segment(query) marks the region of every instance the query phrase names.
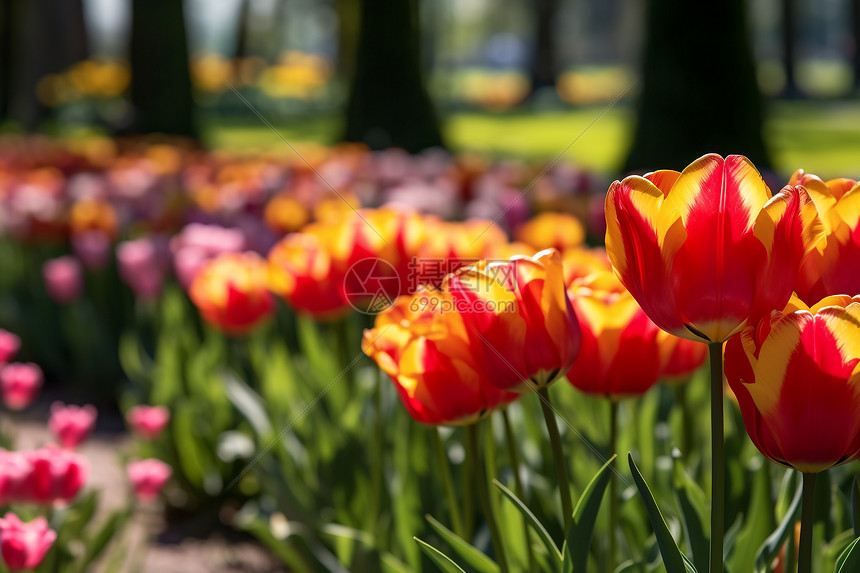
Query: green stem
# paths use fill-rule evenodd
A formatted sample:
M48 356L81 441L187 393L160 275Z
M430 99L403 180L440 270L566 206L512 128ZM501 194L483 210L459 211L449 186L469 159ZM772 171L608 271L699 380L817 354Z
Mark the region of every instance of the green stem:
M798 555L798 573L812 573L812 548L815 507L815 485L817 474L813 473L803 473L803 488L800 541Z
M465 458L463 466L462 480L463 524L465 539L471 539L474 532L474 524L475 518L473 493L475 480L473 475L475 472L474 468L476 457L475 445L468 437L468 431L465 443Z
M456 496L451 475L449 459L442 440L440 429L437 425L431 432L431 438L435 447L441 472L453 530L461 537L466 539L466 533L464 529Z
M514 486L516 495L525 503L525 492L520 473L520 464L518 451L516 445L515 435L512 428L507 408L500 409L500 412L502 417L508 449L509 459L514 480ZM524 538L527 552L529 571L533 572L536 571L537 566L531 542L530 527L524 515L523 517Z
M617 550L617 541L616 532L618 520L618 491L617 476L613 470L609 477L609 507L608 552L606 564L608 573L614 572ZM617 453L618 411L618 402L610 398L610 422L609 445L608 457Z
M725 455L723 405L724 401L722 355L722 343L710 343L709 348L711 398L711 438L712 460L712 483L710 565L710 573L723 573L723 547L725 511Z
M384 423L382 397L383 374L381 369L377 369L377 377L373 394L375 419L374 430L374 437L371 464L371 501L368 516L370 528L379 544L379 526L382 509L384 492L384 452L385 448L384 439Z
M479 431L477 423L467 427L467 439L471 445L470 449L474 454L474 466L476 487L478 495L490 534L496 559L501 573L508 573L509 571L502 538L492 508L489 492L489 483L486 476L484 462L481 458L479 446Z
M572 518L573 508L565 459L555 413L552 407L547 387L538 390L539 396L553 454L561 500L563 516L564 532L568 531Z

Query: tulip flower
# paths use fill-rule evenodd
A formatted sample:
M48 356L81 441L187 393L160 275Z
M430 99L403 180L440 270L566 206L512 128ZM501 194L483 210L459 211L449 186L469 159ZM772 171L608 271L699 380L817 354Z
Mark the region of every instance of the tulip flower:
M149 237L143 237L138 239L123 242L117 246L116 254L119 274L122 279L132 290L137 297L144 300L155 300L161 292L165 274L155 241Z
M86 458L73 452L52 446L47 446L36 450L24 452L25 457L32 469L24 485L22 500L46 504L70 501L75 497L88 478L90 469Z
M249 332L271 316L274 310L274 300L268 289L267 271L264 259L254 252L223 254L208 263L196 275L189 291L190 297L199 310L203 318L215 328L232 335L241 335Z
M20 349L21 343L20 337L13 333L3 329L0 329L0 364L4 364L10 361L17 353Z
M377 315L374 328L364 332L362 348L392 380L406 409L417 422L435 425L461 425L474 423L514 396L491 385L480 369L461 315L454 311L451 298L436 290L427 289L410 296L400 297L392 306Z
M98 270L103 269L108 263L110 259L111 249L111 239L109 235L102 230L94 229L73 234L72 239L72 245L74 253L87 269Z
M298 312L320 319L335 318L345 313L349 307L342 290L344 277L341 270L336 269L323 239L312 234L296 233L287 236L272 248L268 255L269 271L269 284L271 291L282 297Z
M815 176L799 170L791 177L790 184L802 185L808 192L818 211L825 234L806 259L797 277L796 291L799 297L810 305L827 296L843 294L852 295L860 294L860 184L850 179L838 179L825 182Z
M803 502L801 536L798 554L798 572L810 573L815 483L816 474L838 465L860 458L860 396L857 391L860 356L860 296L837 295L825 298L810 307L795 296L783 311L776 311L756 325L749 325L727 343L725 351L726 377L737 398L748 434L761 453L778 464L794 468L803 473Z
M802 260L819 239L822 227L810 198L803 186L788 186L773 196L752 164L742 156L705 155L681 172L661 171L641 177L633 176L612 184L606 197L607 251L618 277L653 321L664 330L678 336L708 343L723 342L750 322L784 306L790 297Z
M172 470L171 466L158 459L150 458L129 463L127 467L127 472L137 498L142 502L148 502L154 500L159 494L165 484L172 474Z
M21 501L27 498L27 488L30 484L29 480L33 470L32 465L24 452L8 451L0 448L0 505L8 505L12 503Z
M138 405L131 408L128 412L126 416L127 421L137 435L148 441L156 439L161 433L169 422L170 418L170 413L168 409L162 406L156 406Z
M571 384L583 392L607 397L614 402L621 398L642 395L656 383L661 373L660 345L659 330L628 293L606 290L601 283L599 275L592 275L590 280L578 283L568 291L581 328L580 358L574 364L567 377Z
M40 516L29 522L22 522L16 514L9 512L4 518L0 518L0 553L6 566L12 571L21 571L38 567L53 544L57 536L56 532L50 529L45 518Z
M43 279L47 293L56 302L62 304L69 304L79 299L83 291L84 286L83 271L80 263L74 256L62 256L45 262L42 268Z
M548 212L538 215L515 229L514 236L516 240L533 246L538 250L551 248L555 248L561 252L571 248L580 246L585 241L585 230L580 220L569 214Z
M515 257L506 262L481 263L461 269L445 279L443 290L450 295L463 318L468 336L480 356L479 360L491 383L504 390L523 391L547 387L571 368L579 351L580 335L576 316L566 295L560 254L554 250L540 251L533 257Z
M43 375L41 370L36 364L28 363L12 363L2 367L0 371L0 394L5 405L12 410L22 410L31 405L36 398L43 382Z
M73 203L70 213L70 224L73 234L96 230L100 231L112 238L118 234L118 224L116 212L113 206L106 201L95 199L84 199Z
M662 361L662 368L661 377L666 383L674 384L686 382L705 362L707 355L707 346L660 331L659 337Z
M60 402L54 402L51 407L51 414L48 424L49 428L64 448L74 449L88 437L94 428L98 410L92 405L79 406L75 405L67 405Z
M802 261L819 240L822 228L813 203L803 186L788 186L773 196L754 166L745 157L734 155L724 158L712 153L697 160L680 173L666 170L613 182L607 194L605 208L607 224L606 248L615 273L653 322L670 334L709 344L711 371L712 504L710 569L717 572L723 570L724 500L724 460L722 362L721 343L751 323L785 305L791 295Z

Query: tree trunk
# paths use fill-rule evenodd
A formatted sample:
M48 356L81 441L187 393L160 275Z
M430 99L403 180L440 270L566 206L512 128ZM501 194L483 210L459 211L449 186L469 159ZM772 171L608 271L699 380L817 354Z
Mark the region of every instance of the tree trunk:
M554 34L554 24L559 3L558 0L533 0L534 28L534 40L530 68L531 94L545 87L555 87L558 74L558 68L556 58L556 44Z
M159 133L192 137L197 137L193 115L194 108L192 96L185 23L182 0L132 0L132 24L129 56L132 74L130 97L134 116L130 131L134 133Z
M442 137L431 101L423 83L419 50L420 42L417 0L361 0L358 45L349 101L346 112L345 141L363 142L373 149L399 147L414 153L427 148L443 146Z
M647 30L637 124L632 147L624 167L627 172L667 168L680 169L705 153L744 154L760 168L771 166L762 135L763 105L757 84L754 63L747 32L746 10L743 0L726 0L719 2L690 2L686 0L648 0Z
M796 23L796 11L795 0L781 0L782 20L783 65L785 80L785 84L783 94L786 97L792 98L799 95L797 88L795 77L795 66L796 62L795 51Z

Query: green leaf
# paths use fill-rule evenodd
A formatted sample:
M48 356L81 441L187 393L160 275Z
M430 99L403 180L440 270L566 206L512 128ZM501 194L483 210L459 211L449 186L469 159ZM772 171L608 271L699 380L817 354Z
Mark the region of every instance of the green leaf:
M860 537L860 476L855 476L851 489L852 523L855 535Z
M563 555L544 526L525 504L516 495L497 480L492 481L501 491L506 498L511 501L537 533L551 555L554 555L561 562L563 558Z
M579 573L587 570L589 552L594 528L601 503L607 486L611 477L610 468L617 456L613 455L598 471L589 483L578 501L573 513L573 519L563 547L563 573ZM611 536L615 532L609 532Z
M706 571L709 567L710 540L709 535L710 524L709 519L709 512L705 494L691 478L681 464L680 452L676 450L673 454L674 462L674 483L681 511L681 515L689 550L692 554L692 561L699 570Z
M171 424L171 434L174 438L180 467L185 478L195 487L202 488L204 484L204 477L210 466L204 462L203 455L196 437L197 433L194 428L195 410L189 402L181 401L173 410Z
M465 573L465 571L446 555L437 549L416 537L413 538L424 553L445 573Z
M859 537L853 541L839 557L836 563L836 573L852 573L860 570L860 537Z
M481 551L470 544L458 535L446 527L430 515L424 515L431 526L451 547L463 560L465 563L479 573L497 573L499 569L498 565L490 558Z
M628 453L628 460L632 474L641 498L646 507L646 511L656 537L667 573L687 573L695 570L684 557L671 534L659 508L647 484L641 475L633 459L632 454Z
M264 407L262 398L249 386L231 372L225 371L222 376L225 393L236 408L242 413L252 426L255 432L262 440L267 441L271 440L273 432L271 423Z
M88 570L89 566L97 559L116 533L120 531L125 527L133 512L131 506L112 513L102 525L86 543L86 550L84 554L81 570Z
M770 466L766 466L752 470L750 477L753 481L749 504L744 517L744 524L735 541L734 548L728 561L730 571L735 571L739 572L749 568L749 564L754 563L756 554L759 548L776 526L773 510L773 503L771 492Z
M773 561L777 556L781 548L790 534L793 534L794 529L794 525L797 519L800 508L802 496L802 486L799 486L790 506L783 519L776 530L767 538L757 553L755 561L755 571L767 571Z

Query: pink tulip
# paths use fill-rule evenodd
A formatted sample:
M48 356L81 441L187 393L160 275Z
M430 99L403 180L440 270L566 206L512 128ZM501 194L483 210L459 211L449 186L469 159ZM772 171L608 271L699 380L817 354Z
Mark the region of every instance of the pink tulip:
M144 237L121 243L117 248L117 258L120 276L139 298L147 300L152 300L158 297L162 289L164 278L164 272L157 246L154 240L148 237Z
M5 365L0 372L0 394L5 405L12 410L23 410L34 402L43 383L43 375L41 369L36 364L28 363L14 363Z
M68 255L46 261L43 266L42 273L46 289L50 297L55 301L61 304L68 304L78 299L82 294L84 285L82 268L80 262L75 257Z
M53 446L46 446L38 450L23 452L32 469L22 494L23 500L41 503L54 503L58 501L66 502L74 498L88 478L89 472L89 465L86 458L76 453Z
M150 501L156 498L164 485L172 474L172 468L167 464L155 458L151 458L129 463L127 467L127 472L137 497L142 502Z
M72 245L74 253L80 260L86 268L94 270L103 269L108 263L110 259L111 249L111 242L110 238L104 231L98 230L90 230L74 234L72 237Z
M0 364L5 364L15 356L19 350L21 345L21 340L17 335L3 329L0 329Z
M127 420L137 434L146 440L153 440L158 437L170 420L170 413L168 409L162 406L155 406L139 405L130 409L127 415Z
M197 273L205 264L210 258L202 248L192 246L183 247L175 251L173 260L174 264L174 272L178 281L183 288L187 290L193 281Z
M0 553L7 567L13 571L18 571L36 568L42 561L45 555L51 547L56 539L56 532L50 529L45 518L40 516L29 522L23 522L13 513L7 513L5 518L0 518Z
M10 503L20 501L25 498L29 480L33 467L25 453L0 449L0 505L6 505Z
M66 405L60 402L54 402L51 407L51 415L48 425L62 446L69 449L73 449L87 438L94 428L97 415L96 407L89 405L82 406L72 405Z

